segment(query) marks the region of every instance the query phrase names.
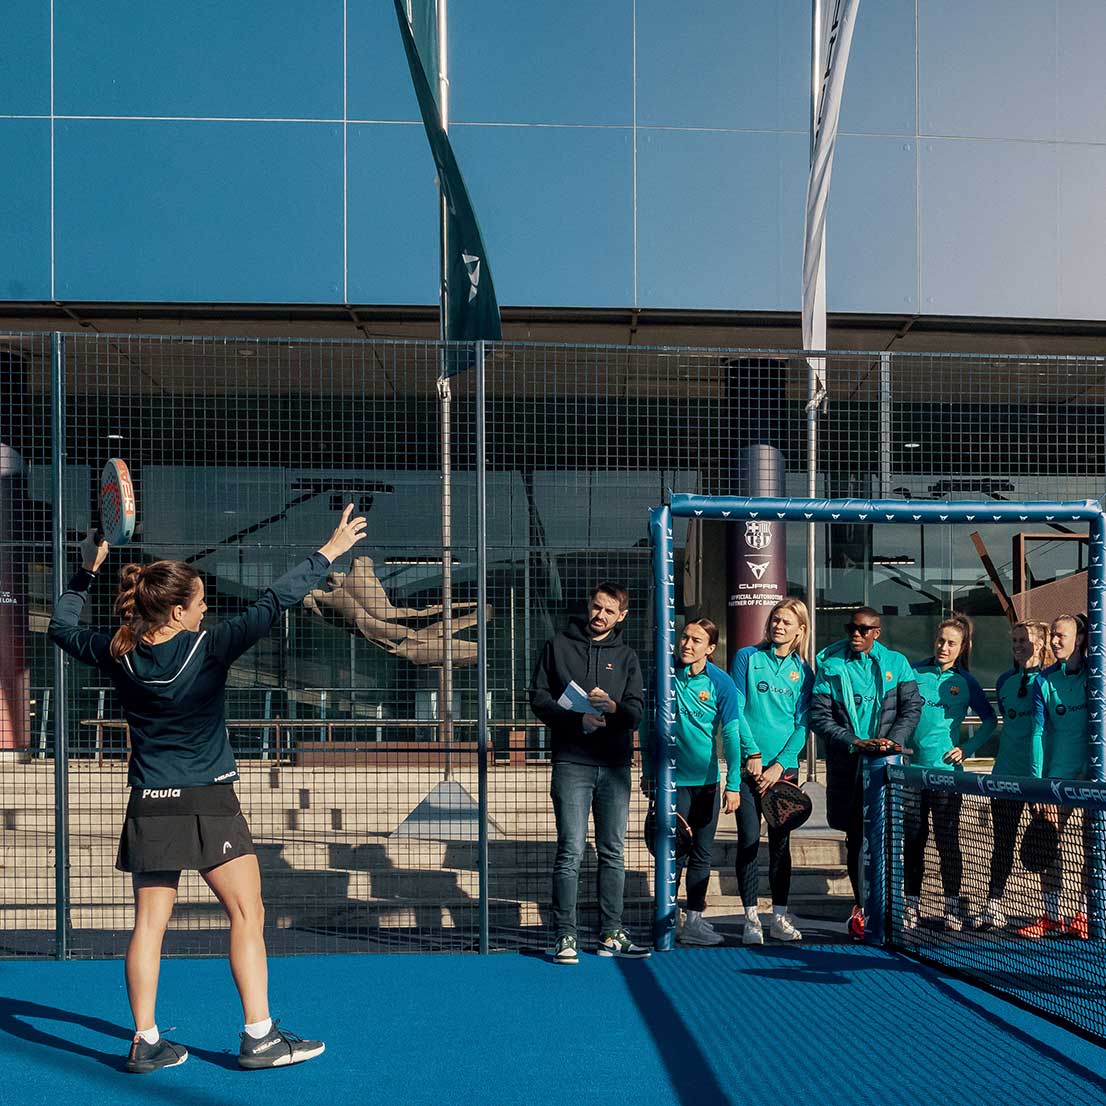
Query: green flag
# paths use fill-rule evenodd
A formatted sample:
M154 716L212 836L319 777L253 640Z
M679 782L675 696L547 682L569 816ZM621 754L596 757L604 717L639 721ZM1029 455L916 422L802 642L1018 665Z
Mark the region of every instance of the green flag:
M438 75L435 0L411 0L412 20L408 20L404 0L394 0L396 13L419 106L447 208L446 238L447 246L443 277L448 294L444 333L447 341L500 340L501 322L491 274L477 220L447 134L442 125L440 110L429 74ZM465 364L456 364L452 370L464 369Z

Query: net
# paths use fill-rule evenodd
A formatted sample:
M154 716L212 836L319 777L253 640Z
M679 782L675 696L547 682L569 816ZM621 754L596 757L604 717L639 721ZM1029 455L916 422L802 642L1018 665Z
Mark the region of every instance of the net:
M1106 1038L1106 963L1103 959L1103 840L1106 823L1106 785L1075 781L1037 780L893 767L888 770L885 836L889 934L892 943L908 953L977 982L1097 1038Z

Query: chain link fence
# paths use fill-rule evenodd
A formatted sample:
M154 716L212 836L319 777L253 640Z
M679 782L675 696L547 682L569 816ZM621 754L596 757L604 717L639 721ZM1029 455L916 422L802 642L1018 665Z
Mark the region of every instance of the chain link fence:
M112 575L127 560L185 559L204 573L212 620L237 611L327 537L340 506L352 500L369 519L369 536L274 633L235 664L228 687L228 725L242 776L238 789L261 859L270 950L279 953L456 948L542 947L550 940L550 881L555 846L548 737L528 708L528 683L541 644L581 609L598 579L621 581L632 594L625 636L651 671L649 510L671 491L745 495L768 475L785 494L826 496L1025 499L1098 497L1104 489L1106 413L1102 359L840 354L825 357L826 403L818 413L813 475L807 435L808 361L790 352L498 344L476 349L418 343L0 334L0 687L0 956L121 955L130 924L130 880L113 866L126 795L127 731L110 686L94 671L60 659L44 636L54 596L76 564L76 543L92 522L99 470L110 455L127 459L135 479L140 524L132 545L116 553L88 608L95 624L111 625ZM884 639L911 657L925 655L938 618L954 607L977 618L976 672L986 687L1009 663L1004 603L1018 604L1085 567L1085 544L1058 528L1028 535L1015 527L981 526L974 540L960 527L818 526L814 578L819 645L838 638L842 610L866 602L884 611ZM676 533L678 606L724 623L728 603L724 523ZM194 872L184 876L167 952L210 956L226 943L222 913ZM644 802L635 789L626 848L626 924L643 937L652 919L652 863L640 839ZM787 590L807 594L806 527L787 527ZM581 876L581 928L596 923L594 852ZM479 703L480 630L486 635L486 701ZM711 897L735 894L733 873L719 872ZM485 470L486 520L477 499ZM443 396L441 368L456 369ZM651 701L638 740L648 740Z

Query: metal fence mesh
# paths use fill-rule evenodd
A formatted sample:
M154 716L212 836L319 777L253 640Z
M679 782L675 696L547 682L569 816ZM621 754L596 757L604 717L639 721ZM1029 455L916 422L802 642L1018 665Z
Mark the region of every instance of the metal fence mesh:
M112 866L125 794L126 731L112 693L93 672L67 661L65 702L54 702L56 655L45 639L59 554L75 567L75 542L91 522L97 474L109 455L127 458L136 479L140 529L128 551L114 553L108 577L126 560L187 559L204 573L213 620L242 609L270 581L324 541L342 502L368 512L369 535L313 598L235 665L228 690L229 733L240 763L242 804L259 846L273 952L477 947L478 924L476 624L487 624L489 907L492 947L540 946L549 940L550 877L555 843L547 734L529 711L527 689L538 651L602 578L627 584L632 598L625 636L652 669L647 511L671 490L723 495L748 491L747 446L776 449L784 494L807 494L807 362L793 353L497 344L486 352L487 610L477 609L477 368L472 350L451 350L450 417L450 625L443 604L441 348L436 344L81 336L0 335L0 437L7 449L0 502L4 645L5 696L19 662L28 688L0 755L0 955L54 953L54 733L68 738L69 955L119 955L130 922L130 885ZM827 357L828 404L819 416L816 494L929 498L1079 498L1101 494L1106 460L1101 359L978 358L872 354ZM937 619L953 606L977 617L977 673L986 687L1008 666L1006 621L968 533L944 527L819 526L816 583L820 645L839 636L839 610L866 601L882 609L887 642L912 657L925 655ZM721 527L676 533L678 603L723 622L726 602ZM1082 568L1083 545L1053 531L1026 547L1024 567L1015 563L1016 527L986 526L979 536L1010 588L1020 567L1025 589ZM167 950L185 956L223 948L223 920L200 880L187 876ZM626 924L644 937L651 915L651 865L638 832L644 811L636 772L627 849ZM788 528L788 590L807 589L802 527ZM581 878L581 927L595 924L594 853ZM90 619L109 626L112 588L105 578L90 604ZM51 356L57 356L60 412L51 408ZM59 510L67 549L55 549L50 527ZM443 696L445 656L452 660L452 696Z

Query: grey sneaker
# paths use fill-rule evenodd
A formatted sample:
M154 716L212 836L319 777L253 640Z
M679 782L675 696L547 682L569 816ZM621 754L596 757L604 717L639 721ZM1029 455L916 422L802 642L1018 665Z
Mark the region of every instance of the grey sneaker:
M576 936L572 934L563 934L558 939L551 953L553 961L558 964L578 964L579 960L578 953L578 944Z
M763 925L759 917L753 918L746 917L743 930L742 943L745 945L764 945Z
M802 941L802 934L794 925L790 918L785 914L779 914L773 913L772 921L768 932L773 939L786 942Z
M246 1032L242 1033L238 1063L242 1068L257 1069L285 1066L309 1060L321 1054L326 1049L322 1041L306 1040L293 1033L279 1028L279 1020L274 1020L270 1031L264 1038L256 1039Z
M677 941L682 944L692 946L715 946L724 942L724 937L714 929L701 913L694 913L689 912L682 928L677 935Z
M601 934L596 952L599 956L610 957L635 958L645 958L651 956L651 950L635 944L623 928Z
M154 1044L149 1044L139 1036L133 1040L125 1066L127 1071L133 1073L148 1073L164 1067L177 1066L184 1063L188 1058L188 1051L181 1045L161 1038Z

